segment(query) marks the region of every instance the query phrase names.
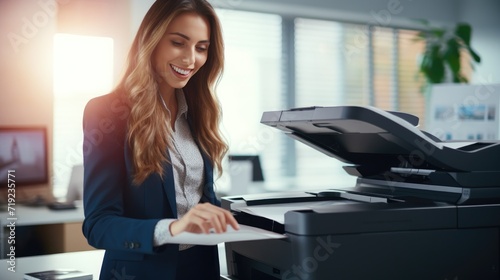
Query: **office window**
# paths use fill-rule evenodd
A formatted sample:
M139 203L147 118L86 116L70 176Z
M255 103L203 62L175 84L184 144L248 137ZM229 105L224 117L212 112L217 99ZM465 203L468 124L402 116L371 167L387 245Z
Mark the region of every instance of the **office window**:
M397 94L397 78L395 77L397 69L397 47L395 43L395 30L391 28L384 28L374 27L372 33L372 47L370 51L372 52L372 60L371 64L373 68L373 86L374 101L372 105L381 109L388 110L396 110Z
M419 55L423 53L425 48L425 42L415 42L414 39L418 32L411 30L398 30L397 35L398 61L397 59L398 66L397 76L398 82L398 100L396 109L400 111L406 112L420 117L420 128L424 128L422 124L425 124L425 100L422 92L424 77L416 72L419 67Z
M416 32L385 27L367 27L366 25L298 18L295 21L295 31L296 87L295 99L297 107L305 106L370 105L386 110L401 110L423 117L423 97L419 92L421 86L417 78L417 53L421 53L423 46L412 41ZM295 143L296 161L296 174L303 181L316 182L320 185L329 185L337 187L352 186L354 178L346 174L341 167L344 163L326 156L301 143Z
M60 197L65 195L72 167L83 162L82 148L83 140L82 122L84 106L92 98L106 93L111 90L113 83L113 39L104 37L83 36L68 34L56 34L54 38L54 116L54 141L53 164L54 176L53 180L55 197Z
M296 19L295 24L295 53L296 67L295 71L296 79L296 98L295 102L297 107L302 107L318 105L338 105L343 103L343 97L342 52L338 48L342 46L342 23L305 19Z
M361 67L357 69L350 69L352 76L344 72L344 67L347 63L343 47L345 33L349 32L342 23L298 18L295 22L295 86L296 90L295 107L320 106L335 106L344 105L348 94L344 90L351 81L354 85L363 81L362 74L366 67ZM296 159L289 159L296 161L296 169L295 173L299 181L313 188L315 186L337 185L337 183L351 181L349 177L342 168L342 163L300 142L294 144ZM350 98L352 103L359 103L367 93L355 93ZM368 62L361 61L366 66ZM350 77L350 81L345 78Z
M343 105L367 105L371 104L373 97L370 91L370 83L372 80L371 74L370 53L369 34L366 33L366 27L362 25L356 24L342 23L342 40L338 49L342 54L342 72L343 86L342 90L343 100Z
M217 10L223 27L226 60L224 73L218 88L218 94L223 110L223 124L222 130L230 145L230 154L260 154L266 179L272 181L273 176L279 176L282 167L280 159L283 152L282 137L279 132L259 123L264 111L277 110L284 108L283 98L282 57L282 34L281 17L276 15L227 10ZM226 175L216 182L220 190L227 186L225 180L229 177L226 171Z

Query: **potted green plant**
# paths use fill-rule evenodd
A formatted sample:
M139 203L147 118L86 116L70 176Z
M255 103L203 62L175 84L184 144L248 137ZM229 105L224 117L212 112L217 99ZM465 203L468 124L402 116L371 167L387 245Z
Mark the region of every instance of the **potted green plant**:
M419 71L424 75L427 85L446 82L461 83L468 83L468 79L461 74L462 62L461 57L464 51L470 55L472 68L474 69L473 61L480 64L481 58L471 47L471 43L472 29L470 25L466 23L459 23L452 29L432 27L427 20L420 20L427 28L425 30L418 33L416 40L424 40L426 44L425 51L421 59Z

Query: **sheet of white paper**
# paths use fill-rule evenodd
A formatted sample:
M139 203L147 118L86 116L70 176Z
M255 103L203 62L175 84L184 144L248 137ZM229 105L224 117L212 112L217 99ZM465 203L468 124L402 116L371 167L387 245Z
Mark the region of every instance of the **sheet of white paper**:
M249 226L245 225L240 225L240 229L235 231L232 227L228 226L226 233L221 233L197 234L184 232L179 234L171 239L171 243L180 244L210 245L214 245L225 242L244 241L254 240L273 239L285 238L287 236L284 235Z

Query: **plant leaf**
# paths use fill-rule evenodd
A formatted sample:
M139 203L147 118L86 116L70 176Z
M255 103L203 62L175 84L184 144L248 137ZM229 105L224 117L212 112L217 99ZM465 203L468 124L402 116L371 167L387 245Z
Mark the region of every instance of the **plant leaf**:
M447 71L450 70L453 81L457 83L468 82L468 79L460 73L461 69L461 54L462 48L467 50L471 57L470 62L474 70L473 61L479 63L482 59L471 47L472 26L467 23L458 23L455 28L451 39L448 28L438 28L430 26L429 22L423 19L419 21L428 28L423 31L418 32L413 41L418 41L425 40L426 44L425 51L422 57L419 70L426 79L428 84L444 82L447 77Z
M443 81L445 72L444 60L440 52L440 49L438 45L434 45L425 53L421 63L420 70L424 75L428 81L428 82L433 83L440 83Z
M472 29L470 25L466 23L459 23L456 27L455 31L455 35L459 37L463 42L466 46L470 47L470 45Z
M447 41L447 49L444 54L444 58L446 62L450 67L454 82L459 82L460 80L459 75L460 77L460 67L461 69L460 60L460 44L456 39L452 38Z
M481 61L481 59L479 55L469 46L467 46L467 48L472 57L475 62L480 63Z
M465 23L461 23L459 24L458 24L455 30L455 35L460 38L474 60L478 63L480 63L481 59L479 55L472 49L470 44L471 42L472 31L472 27L469 24Z
M437 38L442 39L446 33L446 30L444 29L439 28L435 28L431 30L430 31L430 32L433 36Z

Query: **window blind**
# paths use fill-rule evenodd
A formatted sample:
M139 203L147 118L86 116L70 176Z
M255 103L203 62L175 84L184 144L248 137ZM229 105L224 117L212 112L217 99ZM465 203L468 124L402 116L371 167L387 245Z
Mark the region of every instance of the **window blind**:
M277 15L221 9L217 9L223 29L226 57L224 74L218 88L218 94L223 110L223 131L230 144L230 154L259 154L261 158L265 179L271 181L285 172L282 158L285 151L283 135L276 130L259 123L264 111L284 109L284 87L282 60L282 18Z
M414 114L423 118L424 105L417 74L418 67L416 54L421 53L422 46L414 42L415 31L373 26L368 27L363 25L311 19L297 18L295 22L295 34L296 86L295 99L298 107L304 106L359 105L371 105L386 110L398 110ZM352 186L354 178L347 175L341 167L344 163L328 157L301 143L295 143L297 176L301 180L315 182L319 185Z

